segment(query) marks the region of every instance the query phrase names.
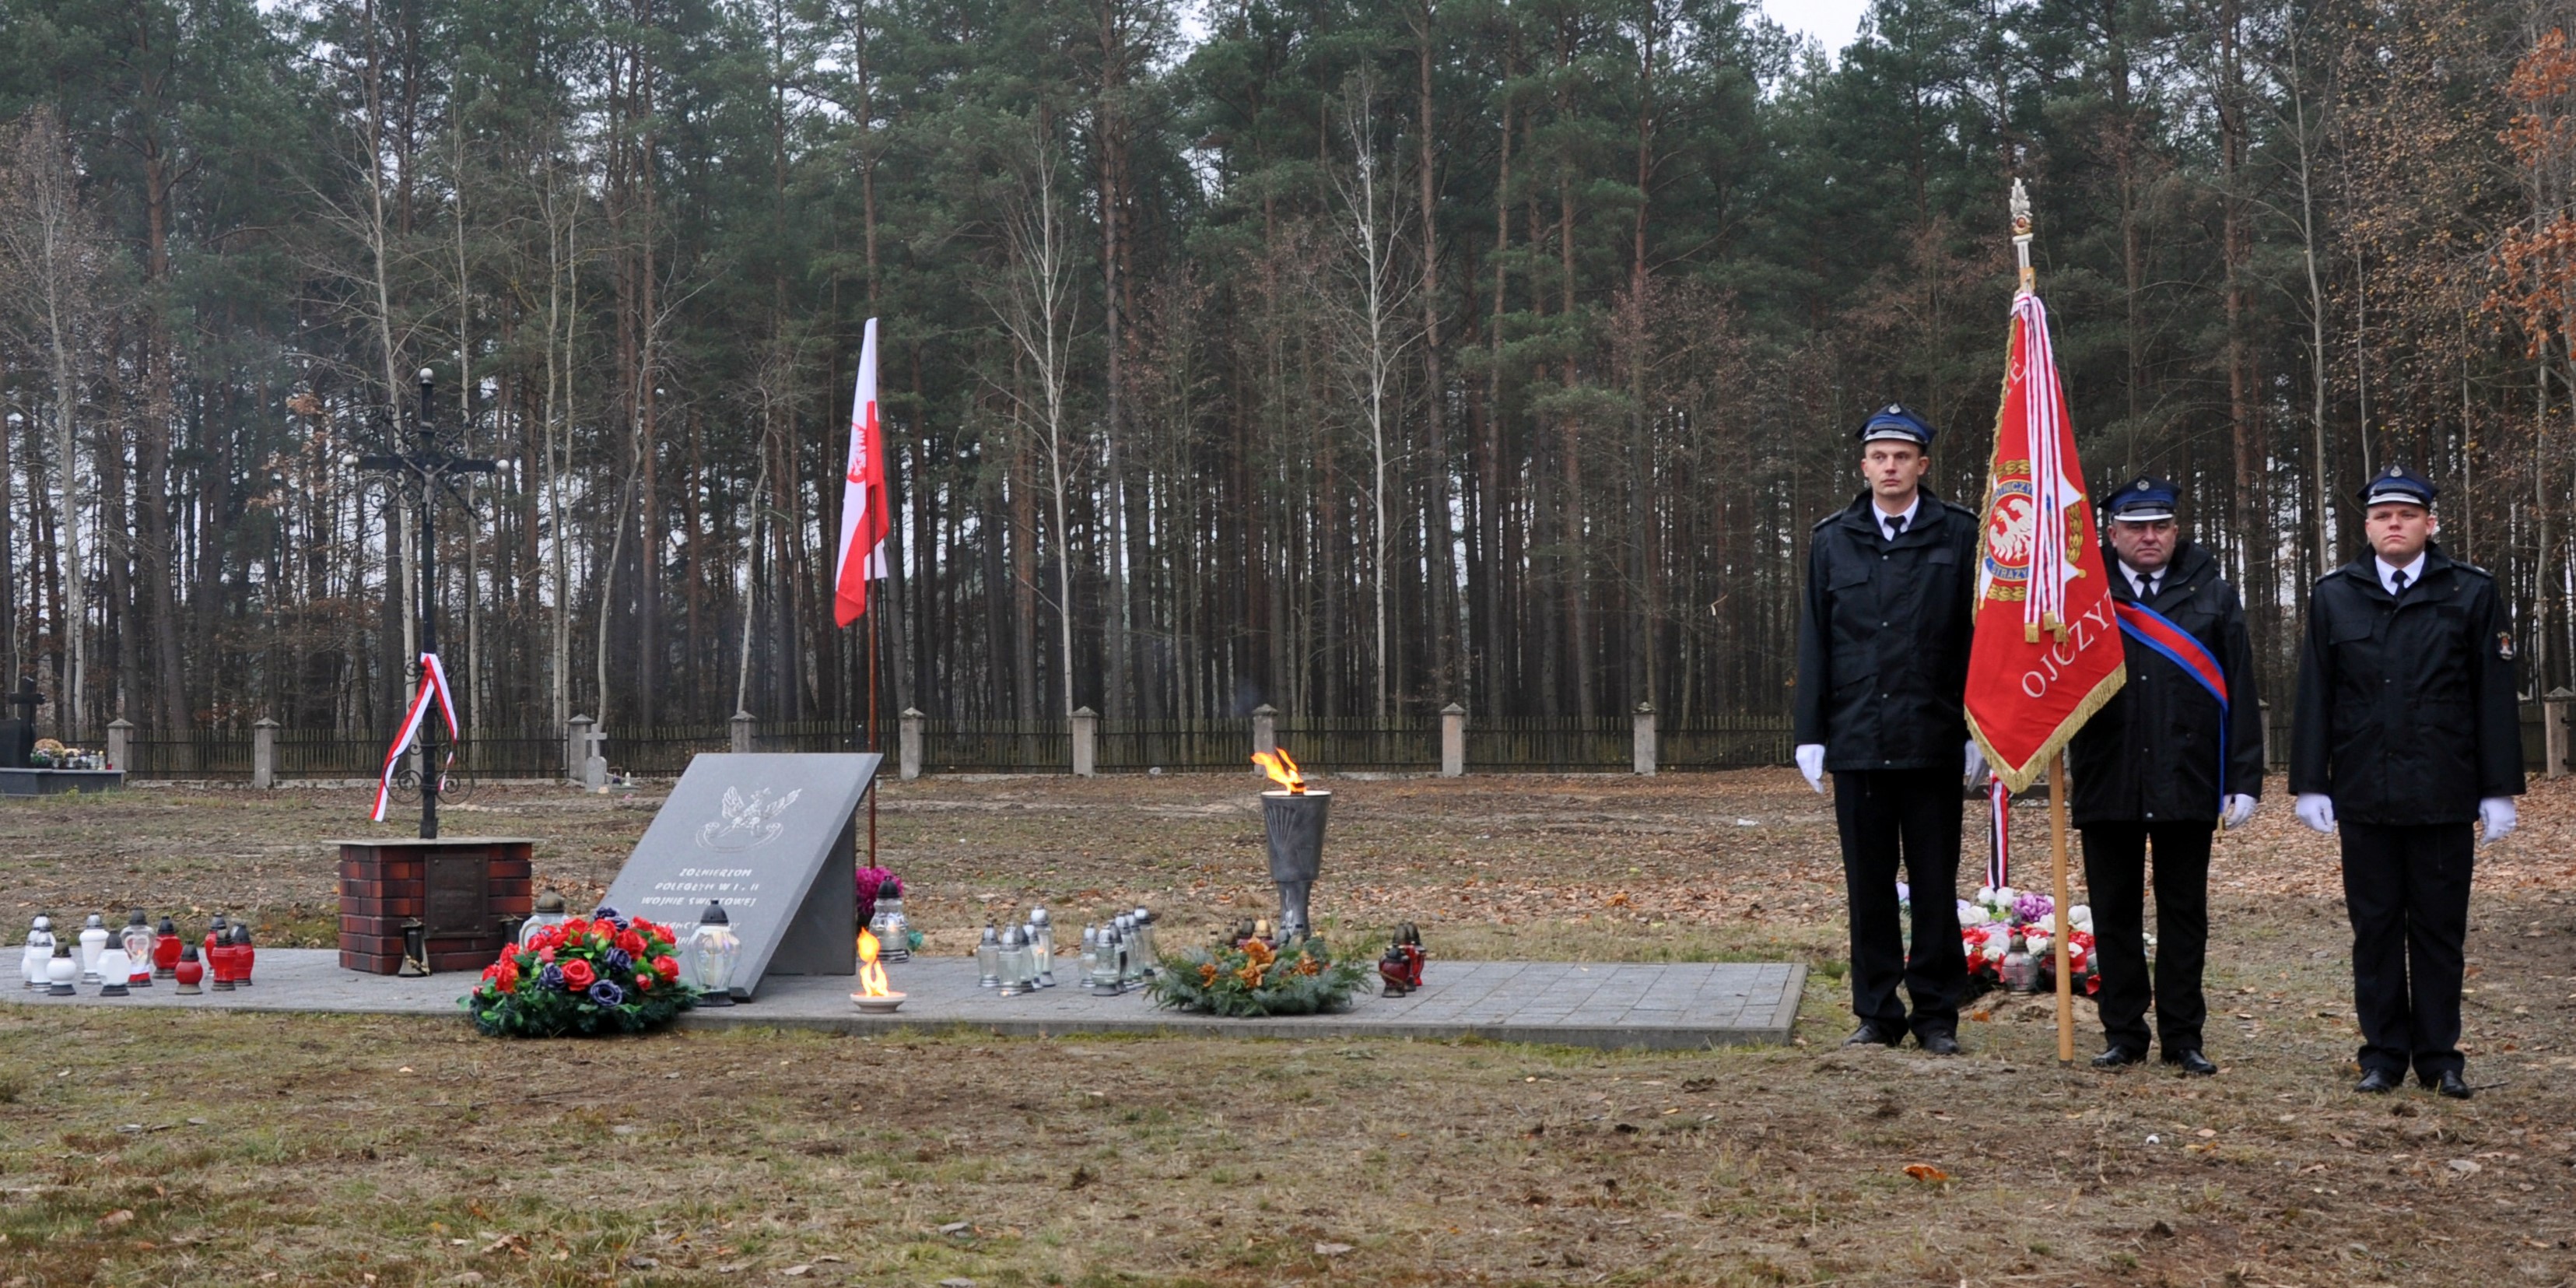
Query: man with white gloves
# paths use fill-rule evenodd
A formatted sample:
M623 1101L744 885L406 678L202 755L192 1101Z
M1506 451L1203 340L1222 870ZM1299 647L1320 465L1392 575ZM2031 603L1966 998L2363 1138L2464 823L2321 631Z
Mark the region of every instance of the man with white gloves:
M1902 404L1873 414L1859 431L1867 490L1812 530L1801 619L1795 699L1796 759L1801 771L1818 792L1831 770L1849 905L1853 1008L1861 1023L1846 1045L1899 1045L1909 1031L1926 1052L1953 1055L1966 971L1955 900L1963 808L1962 775L1982 773L1983 759L1967 737L1964 708L1980 523L1975 512L1943 502L1921 486L1935 429ZM1901 869L1913 888L1911 957L1905 952L1896 887ZM1896 991L1901 980L1913 1005L1911 1018Z
M2321 832L2339 833L2348 913L2354 936L2355 1003L2364 1037L2359 1092L2384 1093L2401 1086L2410 1066L2420 1083L2454 1099L2470 1097L2458 1041L2464 945L2475 845L2474 823L2490 842L2511 832L2524 783L2512 635L2490 574L2447 557L2435 543L2434 484L2392 464L2362 489L2370 553L2319 580L2312 592L2299 679L2290 783L2299 819Z
M2190 1075L2214 1075L2218 1068L2203 1052L2209 866L2214 829L2243 823L2254 812L2264 769L2260 707L2244 610L2211 553L2183 538L2178 528L2179 487L2167 480L2140 476L2110 493L2103 505L2112 596L2122 621L2127 682L2079 731L2067 748L2071 815L2082 836L2086 883L2094 916L2100 984L2097 1000L2107 1044L2092 1064L2111 1069L2147 1059L2151 1001L2163 1060ZM2150 847L2159 949L2150 976L2144 941L2144 905Z

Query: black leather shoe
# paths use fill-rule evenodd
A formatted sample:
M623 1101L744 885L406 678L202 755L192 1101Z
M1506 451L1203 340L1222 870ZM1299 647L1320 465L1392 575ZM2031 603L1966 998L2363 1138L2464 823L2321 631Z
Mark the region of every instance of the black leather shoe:
M2168 1050L2164 1057L2164 1062L2178 1067L2182 1073L2194 1076L2213 1076L2219 1072L2218 1067L2196 1048L2187 1048L2178 1051Z
M1847 1047L1869 1046L1896 1047L1902 1043L1902 1033L1890 1033L1873 1022L1863 1022L1843 1044Z
M2370 1094L2383 1094L2395 1091L2403 1082L2399 1075L2375 1068L2366 1071L2354 1088L2356 1092Z
M2091 1059L2090 1064L2097 1069L2113 1069L2141 1063L2146 1059L2146 1052L2113 1044Z
M2443 1097L2459 1100L2471 1099L2474 1093L2465 1080L2463 1074L2455 1070L2447 1070L2438 1075L2438 1082L2427 1080L2427 1085L2432 1087Z
M1961 1049L1954 1035L1942 1030L1917 1035L1918 1046L1928 1054L1946 1056L1959 1054Z

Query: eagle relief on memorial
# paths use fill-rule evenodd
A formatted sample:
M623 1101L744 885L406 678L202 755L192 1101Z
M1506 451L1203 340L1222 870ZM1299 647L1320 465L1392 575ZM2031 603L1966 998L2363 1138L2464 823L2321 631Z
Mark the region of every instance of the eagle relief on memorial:
M801 789L791 791L771 801L769 788L758 788L746 799L737 788L727 787L721 801L721 817L702 826L697 833L697 842L701 847L721 852L739 852L765 844L779 836L785 827L777 818L801 796Z

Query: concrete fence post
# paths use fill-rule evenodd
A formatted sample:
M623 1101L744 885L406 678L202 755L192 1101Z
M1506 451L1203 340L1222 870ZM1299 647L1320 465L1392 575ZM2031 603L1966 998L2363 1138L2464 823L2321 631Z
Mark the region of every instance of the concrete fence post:
M1075 776L1086 778L1096 776L1096 741L1099 716L1093 709L1083 706L1074 711L1071 718L1072 736L1072 771Z
M732 754L748 754L753 751L757 720L750 712L738 710L729 720L729 749Z
M567 720L563 778L568 782L579 783L585 780L585 763L591 753L590 731L596 722L588 716L576 714Z
M916 779L922 774L924 712L908 707L899 714L899 777L906 782Z
M130 770L129 760L132 730L136 727L129 721L121 717L108 724L106 735L107 739L106 754L108 767L117 770Z
M1276 738L1276 709L1265 702L1252 711L1252 753L1263 755L1275 754L1277 745ZM1252 766L1251 772L1257 775L1264 775L1265 771L1257 764Z
M270 717L263 717L253 725L252 786L256 789L273 789L276 785L276 735L281 723Z
M1633 772L1643 776L1655 776L1658 768L1658 736L1655 712L1650 702L1640 701L1633 710Z
M2542 701L2544 757L2543 776L2549 778L2563 777L2569 772L2570 750L2570 733L2569 716L2571 699L2576 699L2576 691L2563 686L2547 692Z
M1461 777L1465 771L1465 727L1466 709L1454 702L1441 708L1441 777Z
M2273 744L2270 732L2272 715L2272 708L2269 699L2258 700L2258 728L2264 751L2263 759L2267 768L2275 763L2271 754Z

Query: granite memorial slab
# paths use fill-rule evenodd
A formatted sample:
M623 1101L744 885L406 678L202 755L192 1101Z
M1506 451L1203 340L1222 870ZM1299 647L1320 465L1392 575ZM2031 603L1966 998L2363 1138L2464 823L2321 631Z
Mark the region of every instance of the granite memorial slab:
M749 999L767 975L856 975L854 862L856 810L883 759L875 753L711 753L695 756L608 891L604 902L621 912L674 925L684 940L710 900L721 903L742 946L732 993Z

